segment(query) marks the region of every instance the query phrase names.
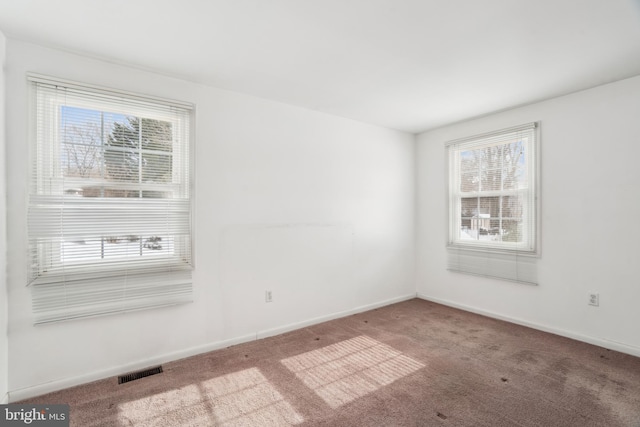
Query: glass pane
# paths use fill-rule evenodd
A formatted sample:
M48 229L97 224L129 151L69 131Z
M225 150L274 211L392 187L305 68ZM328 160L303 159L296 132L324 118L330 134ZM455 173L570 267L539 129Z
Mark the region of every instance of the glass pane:
M111 236L102 238L90 239L83 239L71 241L64 241L61 245L61 261L64 263L80 263L91 261L125 258L132 258L158 256L171 256L175 250L174 238L167 236L143 236L128 235L124 236Z
M76 144L67 140L62 143L60 147L62 152L60 156L62 173L65 178L98 179L102 177L103 171L103 163L102 148L100 143L99 134L95 139L87 133L82 138L86 139L86 144ZM83 132L85 129L75 129L79 132Z
M487 218L498 218L500 215L500 199L499 195L494 197L479 197L479 210L478 214L482 217Z
M522 226L522 221L508 220L503 220L502 224L503 228L503 232L502 241L509 242L522 242L523 233Z
M479 164L479 153L475 150L471 150L467 151L462 151L460 154L460 166L462 171L471 171L478 170Z
M124 182L137 183L139 180L140 160L141 161L139 150L139 132L138 119L133 117L127 117L122 122L118 121L114 123L106 140L105 149L105 163L109 178L116 181Z
M478 240L478 230L476 229L471 229L470 227L466 226L461 228L459 238L462 240Z
M142 149L167 152L172 152L172 126L170 122L142 118L142 127L141 131L142 135ZM137 121L135 125L137 126Z
M526 188L527 184L526 167L526 161L525 150L523 141L519 141L504 145L503 154L503 173L504 189L519 189Z
M170 183L172 180L172 155L169 153L166 154L162 153L151 153L144 151L142 153L142 182L165 183Z
M523 219L523 202L520 197L514 196L504 196L502 199L502 218Z
M477 196L472 198L461 198L461 216L469 218L477 214L478 210L478 200Z
M107 173L107 178L116 181L128 182L133 183L137 182L139 177L139 155L137 150L130 148L122 149L106 148L104 154Z
M480 180L477 172L464 172L461 174L460 189L463 192L474 192L479 191L479 182Z
M65 178L80 178L84 179L101 178L103 171L101 115L99 111L63 106L61 110L60 157L62 172Z
M483 170L481 176L481 191L488 191L501 190L502 182L501 184L502 176L502 171L499 169L493 169L491 170Z
M144 182L167 183L171 182L173 161L172 156L172 136L171 123L152 119L142 119L135 117L122 117L112 123L105 145L104 156L109 179L120 182L137 183Z
M461 220L460 239L467 240L477 240L477 230L472 228L472 223L476 214L478 210L478 200L477 196L472 198L461 198Z
M483 170L492 169L500 169L502 166L502 145L498 145L485 148L477 151L479 152L481 161L480 162L481 167Z
M501 222L499 218L492 218L489 222L489 227L487 231L487 235L489 236L489 240L494 241L501 241Z
M516 164L520 162L524 157L524 140L518 141L503 145L503 157L505 165L510 164Z

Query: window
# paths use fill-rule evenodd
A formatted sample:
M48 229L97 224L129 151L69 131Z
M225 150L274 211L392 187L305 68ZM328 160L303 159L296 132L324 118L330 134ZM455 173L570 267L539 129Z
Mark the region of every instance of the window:
M525 272L526 268L523 264L532 262L521 257L536 255L539 248L537 213L538 190L537 153L537 123L532 123L524 126L450 142L447 146L449 166L449 229L450 269L459 271L523 281L530 281Z
M31 177L28 220L30 261L29 275L36 323L40 323L154 307L191 301L191 208L190 105L55 80L40 76L29 76L32 92Z

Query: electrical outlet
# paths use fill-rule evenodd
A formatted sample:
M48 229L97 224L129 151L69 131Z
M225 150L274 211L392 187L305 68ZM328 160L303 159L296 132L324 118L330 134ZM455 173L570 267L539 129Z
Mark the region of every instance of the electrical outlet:
M599 294L597 293L589 293L588 295L589 301L588 299L588 304L594 306L599 306Z
M267 290L266 292L265 290L265 302L270 303L268 302L272 302L272 291Z

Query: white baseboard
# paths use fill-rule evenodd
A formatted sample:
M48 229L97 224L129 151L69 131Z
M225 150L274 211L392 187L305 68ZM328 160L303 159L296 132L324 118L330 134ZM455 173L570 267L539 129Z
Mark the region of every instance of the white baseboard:
M366 305L320 317L313 318L308 320L287 325L258 332L255 338L260 339L281 334L294 330L299 329L316 324L340 318L385 306L404 301L416 298L416 294L412 293L404 296L393 298L379 302Z
M9 392L9 398L11 402L14 402L38 396L71 387L119 375L125 373L142 369L152 366L177 360L203 353L228 347L234 345L255 340L256 338L255 334L251 334L231 339L194 347L174 352L164 354L156 357L140 360L134 363L116 366L82 375L53 381Z
M640 348L623 343L605 339L593 337L554 327L540 324L509 316L502 315L498 313L469 306L442 299L429 296L418 292L417 297L425 300L459 309L512 323L561 336L627 354L638 357L640 357Z
M307 320L242 336L227 340L207 344L165 354L155 357L142 360L129 364L116 366L82 375L53 381L17 390L10 391L5 398L8 401L14 402L38 396L71 387L115 376L156 365L161 364L243 343L276 335L331 320L411 299L416 298L416 293L386 300Z
M8 404L9 402L9 393L4 393L4 395L2 396L0 396L0 404Z

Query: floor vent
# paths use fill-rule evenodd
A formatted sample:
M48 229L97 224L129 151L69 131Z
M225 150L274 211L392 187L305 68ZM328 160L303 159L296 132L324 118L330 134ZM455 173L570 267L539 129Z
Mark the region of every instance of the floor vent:
M121 384L132 381L142 378L161 373L163 372L162 366L158 366L156 367L150 368L135 372L126 374L124 375L118 376L118 384Z

